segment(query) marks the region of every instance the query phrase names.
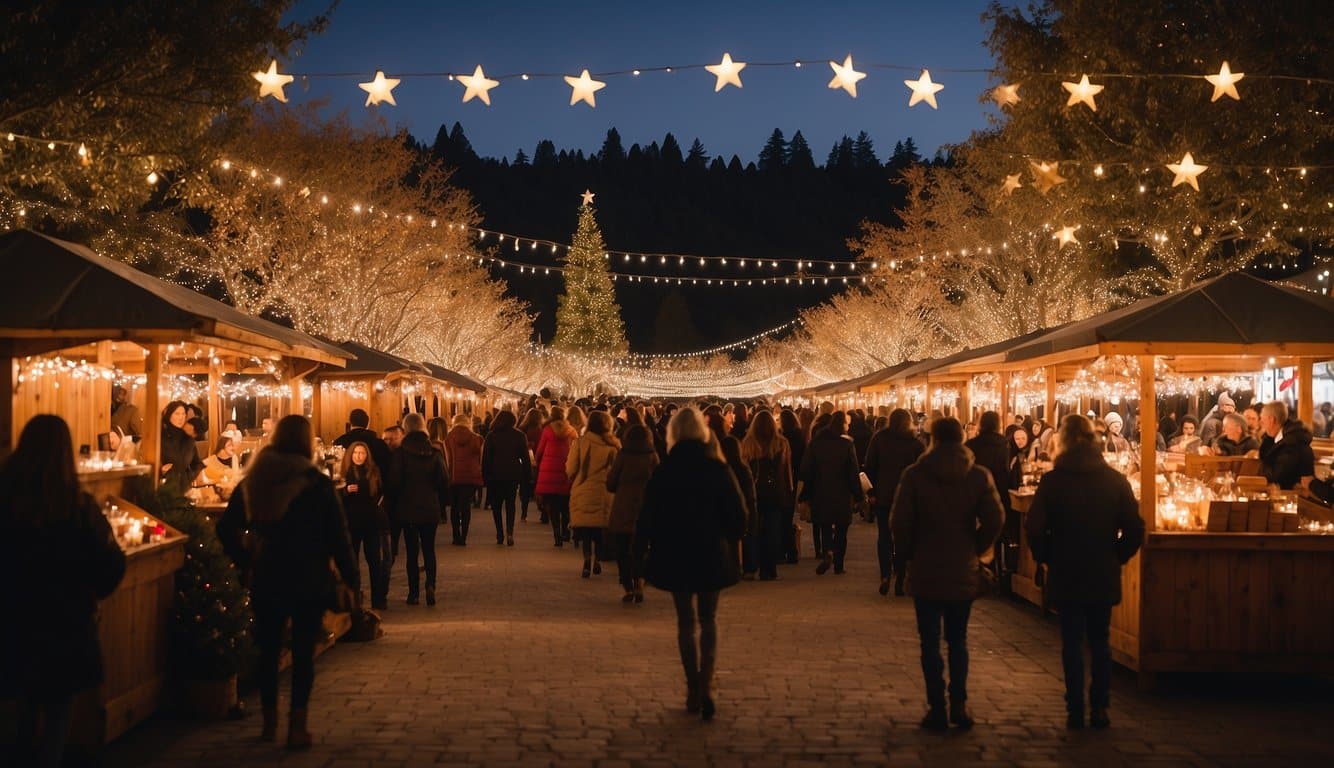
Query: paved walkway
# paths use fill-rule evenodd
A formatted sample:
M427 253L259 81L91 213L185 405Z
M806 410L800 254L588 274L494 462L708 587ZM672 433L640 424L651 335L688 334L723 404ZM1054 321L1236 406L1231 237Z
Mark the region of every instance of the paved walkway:
M642 606L623 606L612 565L601 576L582 581L578 555L553 548L545 526L519 523L516 548L495 547L486 513L476 516L470 547L439 546L443 592L436 608L405 606L402 571L393 578L385 638L370 644L341 644L319 659L312 715L315 749L300 755L254 741L259 728L257 699L248 699L251 715L240 722L196 723L161 718L144 724L107 750L109 765L198 766L260 764L346 768L395 765L800 766L871 765L1329 765L1334 758L1334 685L1327 681L1168 680L1153 694L1139 694L1123 669L1115 676L1111 730L1068 733L1064 728L1057 627L1029 608L1000 598L978 602L971 622L971 707L979 722L971 732L925 733L915 727L925 707L910 600L878 597L873 525L854 526L847 575L816 577L811 561L783 568L777 583L746 582L724 593L720 611L719 716L708 725L686 714L670 599L652 590Z

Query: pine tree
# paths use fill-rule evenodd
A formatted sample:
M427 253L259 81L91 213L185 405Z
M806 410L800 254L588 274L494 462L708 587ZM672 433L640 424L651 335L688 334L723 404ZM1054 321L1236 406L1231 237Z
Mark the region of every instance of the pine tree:
M809 145L799 129L794 134L787 148L787 165L791 168L801 170L810 170L814 168L813 156Z
M604 254L605 247L592 205L584 205L580 210L579 221L572 245L566 258L564 275L565 293L560 296L556 316L557 328L553 346L561 350L595 354L614 354L626 352L628 348L623 322Z
M787 145L781 130L776 128L758 155L758 166L760 170L767 171L779 170L784 167L787 150Z
M853 149L854 164L857 168L868 169L877 169L881 166L875 154L873 143L867 132L861 131L854 142Z
M709 161L707 152L704 146L700 140L696 137L686 157L686 165L691 168L700 169L704 169L707 165Z

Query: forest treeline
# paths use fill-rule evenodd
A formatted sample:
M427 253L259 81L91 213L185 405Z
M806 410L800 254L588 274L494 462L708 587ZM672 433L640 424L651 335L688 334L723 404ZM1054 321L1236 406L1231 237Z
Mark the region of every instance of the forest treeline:
M846 242L865 220L894 225L905 190L895 183L905 168L924 161L911 137L898 140L883 159L867 132L841 137L817 164L815 153L799 130L788 137L778 128L763 143L754 162L712 155L698 138L685 148L671 133L648 144L625 147L617 129L610 129L596 154L558 148L552 140L540 140L530 153L520 148L512 157L481 157L474 151L461 123L440 127L432 144L417 146L456 171L451 181L471 192L488 229L569 243L577 218L579 195L586 187L596 193L597 218L609 249L748 258L853 259ZM832 294L836 288L739 289L723 295L718 288L681 288L687 316L665 287L619 284L618 290L633 349L657 352L681 351L750 334L793 317L797 306L809 306ZM538 336L550 340L558 285L552 278L525 278L508 271L502 274L516 296L530 303L537 316ZM683 269L673 263L660 274L681 274ZM552 260L539 250L524 258Z

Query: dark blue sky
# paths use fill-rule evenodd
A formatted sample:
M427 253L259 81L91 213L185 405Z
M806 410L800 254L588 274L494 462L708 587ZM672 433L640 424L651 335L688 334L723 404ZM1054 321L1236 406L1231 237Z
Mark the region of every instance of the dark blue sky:
M511 157L520 147L530 156L537 141L550 137L558 147L596 152L610 126L619 129L625 146L658 140L671 131L685 148L697 136L710 154L752 160L772 130L779 127L787 137L801 129L820 164L839 137L867 130L883 160L897 141L910 135L928 157L942 144L961 140L985 124L986 107L977 98L989 84L985 74L950 73L949 69L985 69L991 64L980 19L985 0L809 2L543 2L377 2L342 0L327 31L310 42L298 58L280 62L280 70L296 73L364 73L364 77L313 80L287 89L293 101L323 97L355 118L376 111L391 126L402 126L429 143L440 125L460 121L478 154ZM389 75L416 72L470 72L480 63L488 76L524 72L564 74L718 62L726 51L737 61L756 62L820 59L803 67L748 68L740 74L745 87L714 93L714 77L701 69L607 77L594 109L569 103L571 90L560 77L506 80L491 92L492 106L461 102L463 86L440 78L406 78L394 92L398 105L366 110L358 82L371 80L377 68ZM867 77L858 84L858 99L825 87L833 74L825 60L842 60L849 52ZM947 87L938 94L939 111L920 104L910 109L904 79L915 79L921 66ZM300 1L293 16L323 9L325 2ZM915 71L876 68L874 64L907 66Z

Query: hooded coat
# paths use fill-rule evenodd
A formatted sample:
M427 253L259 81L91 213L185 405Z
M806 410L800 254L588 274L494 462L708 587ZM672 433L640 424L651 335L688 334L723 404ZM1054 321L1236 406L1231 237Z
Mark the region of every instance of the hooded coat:
M483 451L483 438L465 426L455 426L447 433L444 443L451 482L461 485L479 486L483 485L482 459Z
M570 499L570 527L575 528L605 528L609 526L611 511L611 497L607 489L607 479L620 447L607 437L590 431L581 436L567 453L565 471L571 482Z
M401 524L426 524L439 522L448 500L448 472L443 454L431 443L426 433L413 431L407 434L394 454L389 475L386 479L386 499L391 519Z
M806 451L799 478L804 482L803 499L810 502L812 523L847 525L851 522L853 500L862 500L863 494L859 478L859 466L852 440L834 431L825 430L812 439Z
M1314 475L1314 455L1312 447L1313 434L1301 420L1290 419L1283 425L1279 442L1267 435L1261 440L1259 451L1264 476L1271 482L1286 490L1297 487L1302 477Z
M1010 454L1009 443L1000 432L982 432L964 444L973 453L975 465L988 469L1004 507L1008 508L1008 492L1011 488L1009 466Z
M569 478L564 470L572 442L579 436L565 420L550 422L542 432L535 455L538 466L538 472L534 492L539 495L569 495L571 487Z
M912 597L929 600L960 601L975 599L979 586L979 555L991 549L999 533L1003 519L1003 507L989 472L975 464L971 452L961 443L937 443L902 474L892 509L890 523L896 549L902 546L902 559L907 562L907 590Z
M725 464L709 455L704 444L697 441L682 441L675 445L654 472L645 490L645 501L636 526L635 551L641 558L646 555L645 578L652 585L665 591L695 593L716 591L736 584L740 580L739 542L744 532L745 520L744 502L734 476Z
M1106 462L1093 445L1075 445L1057 456L1052 470L1044 475L1035 494L1026 522L1026 530L1035 559L1050 566L1045 594L1052 603L1118 604L1122 598L1120 569L1140 548L1146 531L1131 486L1124 476Z
M889 514L903 472L919 459L925 449L921 442L909 432L894 432L888 429L882 429L875 434L868 448L865 468L868 478L872 481L875 507L878 513Z
M238 490L233 494L216 530L224 549L242 571L250 573L251 596L257 607L331 607L334 597L334 579L329 564L331 557L344 581L355 590L359 585L359 570L351 548L346 520L331 480L313 465L309 459L267 448L259 453Z

